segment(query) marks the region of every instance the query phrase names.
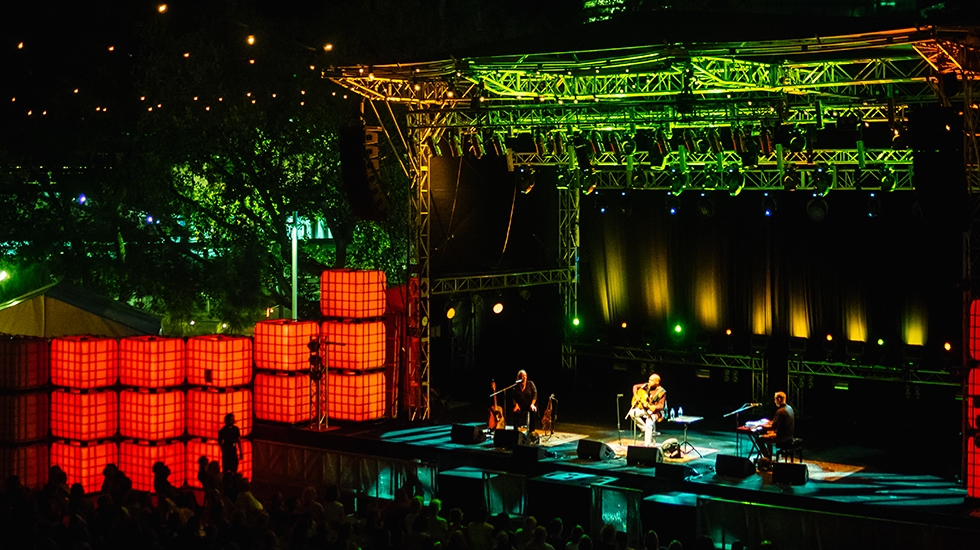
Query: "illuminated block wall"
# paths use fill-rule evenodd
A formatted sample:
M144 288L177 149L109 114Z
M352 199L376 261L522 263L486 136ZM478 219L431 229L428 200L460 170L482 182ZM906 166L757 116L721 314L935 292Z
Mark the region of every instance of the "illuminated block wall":
M0 395L0 443L10 443L14 444L35 441L47 437L49 426L49 399L47 394L42 392L28 392L8 395Z
M113 339L84 336L74 336L54 339L51 343L51 381L54 385L76 389L87 389L105 387L115 384L118 378L117 353L117 341Z
M187 484L193 487L201 488L202 486L197 477L199 467L198 458L205 455L211 461L221 462L221 452L216 439L192 439L186 443L186 476ZM238 465L238 472L248 479L252 479L253 465L252 442L244 439L241 442L243 456Z
M176 386L182 384L185 378L185 344L182 338L164 338L152 336L126 337L119 341L119 375L121 384L143 388L160 388Z
M50 454L50 464L60 466L67 474L69 486L77 482L82 484L86 493L94 492L100 490L104 478L102 474L103 470L107 464L115 462L118 466L117 455L117 445L111 442L95 443L73 442L56 442L52 444ZM132 473L124 469L125 473L136 481Z
M254 333L254 349L255 367L263 369L289 371L298 371L310 369L309 358L311 353L308 345L311 340L318 340L320 333L319 323L311 321L271 320L256 323Z
M122 441L119 445L119 468L132 479L134 490L153 491L154 474L152 470L153 464L157 462L162 462L170 468L171 474L168 479L172 485L179 488L183 485L186 479L186 454L185 443L178 441L157 442L137 441Z
M385 292L386 282L383 271L327 270L321 274L321 313L328 317L351 318L366 318L379 317L385 314L386 300Z
M50 446L46 444L25 445L14 447L0 447L0 474L6 479L13 475L17 475L24 486L31 489L39 488L47 482L50 459Z
M254 414L257 419L291 423L311 420L310 407L310 377L305 374L286 375L281 374L256 373L254 385Z
M68 390L59 389L51 393L51 432L54 437L85 441L104 439L115 436L118 428L118 397L114 391Z
M122 437L150 440L164 440L183 436L185 429L185 395L183 391L175 390L125 389L119 393L119 432Z
M236 423L243 437L251 433L253 411L252 410L253 399L251 391L247 389L231 390L199 389L189 389L187 396L187 404L186 423L188 434L193 437L208 438L216 438L218 432L224 425L224 418L226 414L231 413L235 415Z
M347 370L372 370L384 367L386 344L386 333L384 321L367 322L327 321L323 325L322 330L325 341L333 343L341 343L345 345L327 345L327 352L329 368Z
M22 337L0 337L0 389L7 390L19 390L36 388L48 383L50 376L50 346L48 340L42 338Z
M980 498L980 434L970 437L967 443L967 468L966 477L968 496L975 498ZM980 420L978 416L980 412L980 367L971 367L969 374L967 393L967 414L968 428L975 432L980 426Z
M185 349L187 382L193 385L220 387L230 387L248 384L252 378L253 349L251 339L244 337L232 337L220 335L210 335L188 338Z
M385 410L385 377L384 372L358 374L350 373L339 373L331 371L328 376L328 388L329 399L328 414L330 418L340 420L360 421L377 419L383 417Z

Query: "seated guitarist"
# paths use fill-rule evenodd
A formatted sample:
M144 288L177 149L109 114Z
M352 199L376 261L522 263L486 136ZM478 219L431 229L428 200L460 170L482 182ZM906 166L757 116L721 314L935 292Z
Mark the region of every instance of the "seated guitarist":
M633 395L629 415L637 425L643 429L645 446L652 446L656 444L653 438L654 430L656 422L664 418L666 402L666 390L660 386L660 376L654 373L649 376L647 383L634 384L633 389Z

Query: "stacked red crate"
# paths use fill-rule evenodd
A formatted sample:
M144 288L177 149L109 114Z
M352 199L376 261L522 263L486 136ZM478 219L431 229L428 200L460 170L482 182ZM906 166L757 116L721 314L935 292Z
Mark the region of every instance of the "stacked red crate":
M118 382L118 343L115 339L89 336L72 336L52 339L50 354L50 380L56 387L51 396L51 431L53 436L60 439L51 446L50 463L61 467L67 475L69 483L81 482L87 493L101 488L103 468L108 464L117 462L117 444L110 440L118 433L118 398L113 387Z
M252 478L251 446L246 438L250 433L253 420L252 393L254 354L253 342L251 338L220 335L189 337L186 347L187 382L194 387L187 390L186 411L186 425L189 438L184 455L184 469L187 483L195 484L200 456L208 456L210 460L220 460L220 451L212 455L201 451L202 447L217 449L217 436L227 414L233 414L242 437L243 459L239 461L238 472L246 478Z
M119 434L124 439L118 447L119 468L132 479L134 488L152 492L154 475L153 467L156 462L162 462L171 472L168 481L175 486L182 486L186 477L185 453L182 439L186 430L186 398L182 386L186 377L185 343L183 339L152 336L125 337L119 341L119 377L123 388L119 395Z
M329 371L328 380L328 415L331 419L357 421L372 420L384 416L386 333L383 319L387 302L385 291L385 274L379 271L330 270L321 275L321 312L330 319L323 324L322 332L326 347Z
M45 439L48 435L50 420L49 395L44 388L50 377L50 345L47 339L27 337L6 337L0 337L0 477L6 479L12 475L17 475L23 484L30 488L40 487L46 482L50 451Z
M272 320L257 323L255 327L256 365L254 406L256 418L278 422L295 423L308 421L312 418L310 404L311 386L310 371L310 356L316 353L320 343L320 325L313 321Z

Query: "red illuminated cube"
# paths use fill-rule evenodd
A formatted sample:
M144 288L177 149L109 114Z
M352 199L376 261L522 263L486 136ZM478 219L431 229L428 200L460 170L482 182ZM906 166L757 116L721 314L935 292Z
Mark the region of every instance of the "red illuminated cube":
M115 339L84 336L73 336L54 339L51 344L51 381L54 385L75 389L86 389L107 387L116 383L118 378L117 351L117 343Z
M324 338L327 342L344 345L333 345L327 344L326 349L329 368L345 370L372 370L384 367L386 344L386 334L384 321L367 322L328 321L323 324L322 330Z
M385 372L365 373L340 373L330 372L328 377L329 391L329 417L339 420L361 421L378 419L384 416L385 408Z
M124 437L149 440L161 440L179 437L185 432L185 394L179 390L173 390L125 389L119 395L119 416L120 434Z
M111 390L100 391L80 390L55 390L51 396L51 434L56 437L82 441L89 441L103 439L115 436L118 428L118 398L115 392Z
M48 383L50 376L50 346L48 340L43 338L23 337L0 337L0 389L9 390L18 390L35 388Z
M309 375L296 375L257 373L255 377L254 390L254 414L257 419L291 423L311 420L312 416L310 412L311 397L310 379Z
M179 441L152 441L132 440L119 443L119 468L133 481L133 490L152 491L154 478L153 465L157 462L163 462L171 471L171 475L167 478L174 487L180 487L185 483L186 475L185 444Z
M197 477L199 466L198 461L201 456L206 456L209 461L216 461L221 464L221 451L216 439L191 439L186 446L186 461L187 483L193 487L201 488L202 486ZM252 479L253 467L252 441L241 439L242 457L239 461L237 472L247 479Z
M161 388L181 385L185 378L185 344L182 338L164 338L153 336L126 337L119 341L119 368L120 382L125 385L143 388Z
M110 463L117 463L117 444L110 442L85 442L72 441L68 442L56 442L51 445L50 464L59 466L66 472L68 479L68 484L81 483L86 493L94 492L100 490L104 479L103 472L106 465ZM131 472L125 471L126 474L132 476Z
M386 309L386 298L385 293L386 283L384 271L327 270L321 274L321 313L328 317L353 318L369 318L383 316Z
M318 340L320 335L320 328L318 323L311 321L273 320L256 323L254 334L255 345L254 354L256 368L287 371L298 371L305 370L310 368L309 358L311 354L309 343Z
M30 392L25 393L6 395L0 395L0 442L13 444L33 441L47 437L49 426L49 413L50 409L48 395L42 392Z
M208 335L188 338L185 349L187 380L192 385L219 387L229 387L247 384L251 381L253 357L251 339L243 337L233 337L221 335Z
M230 413L235 415L236 425L243 437L251 433L253 396L251 391L247 389L232 390L204 389L189 389L187 397L187 411L186 422L188 433L191 437L216 438L219 430L225 425L224 420L225 415Z

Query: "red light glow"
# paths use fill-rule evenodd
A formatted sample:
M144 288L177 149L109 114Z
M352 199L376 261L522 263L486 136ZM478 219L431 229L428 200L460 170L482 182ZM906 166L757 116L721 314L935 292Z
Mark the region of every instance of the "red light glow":
M386 282L384 271L327 270L321 274L321 313L328 317L351 318L370 318L384 315L386 306L385 292Z
M256 419L292 423L310 420L310 380L308 375L295 375L256 373L254 384L254 414Z
M193 385L220 387L228 387L247 384L252 379L252 364L253 356L251 339L243 337L232 337L220 335L209 335L189 338L186 344L187 382Z
M185 377L185 348L183 338L162 338L153 336L126 337L119 341L119 366L120 382L125 385L146 388L160 388L181 385Z
M74 442L56 442L51 445L50 464L60 466L68 476L68 484L81 483L86 493L90 493L100 490L103 479L103 470L108 463L117 463L117 445L113 443L84 443ZM133 473L124 469L123 471L135 481Z
M330 372L329 377L329 417L337 420L360 421L379 419L384 415L385 376L383 372L367 374L347 374Z
M320 337L320 325L314 321L296 321L280 319L256 323L254 331L254 355L256 368L289 371L298 371L310 368L309 361L310 351L307 345L312 340Z
M50 355L48 341L42 338L18 337L11 338L0 338L0 382L0 389L9 390L19 390L35 388L48 383L50 376Z
M90 441L104 439L115 436L118 429L118 398L115 392L110 390L104 391L55 390L51 395L51 432L54 437L83 441Z
M125 389L119 395L119 414L120 436L148 440L159 440L175 438L183 435L185 428L185 397L183 391L158 391Z
M163 462L170 470L169 482L176 487L180 487L184 484L186 477L186 451L184 443L177 441L163 443L142 441L124 441L119 444L118 454L119 458L118 467L133 480L133 489L143 491L152 491L154 478L153 465L157 462Z
M322 330L324 338L329 342L344 344L345 345L327 345L327 352L328 361L330 369L357 370L371 370L383 367L385 358L386 335L384 321L358 323L354 322L334 322L328 321L323 324Z
M187 406L186 423L188 434L193 437L216 438L218 432L224 425L224 418L227 413L235 414L236 423L242 436L246 436L251 432L253 399L251 390L246 389L232 390L200 389L189 389L187 396Z
M113 339L82 336L55 338L51 343L51 381L54 385L76 389L85 389L105 387L115 384L118 378L117 355L117 342Z

